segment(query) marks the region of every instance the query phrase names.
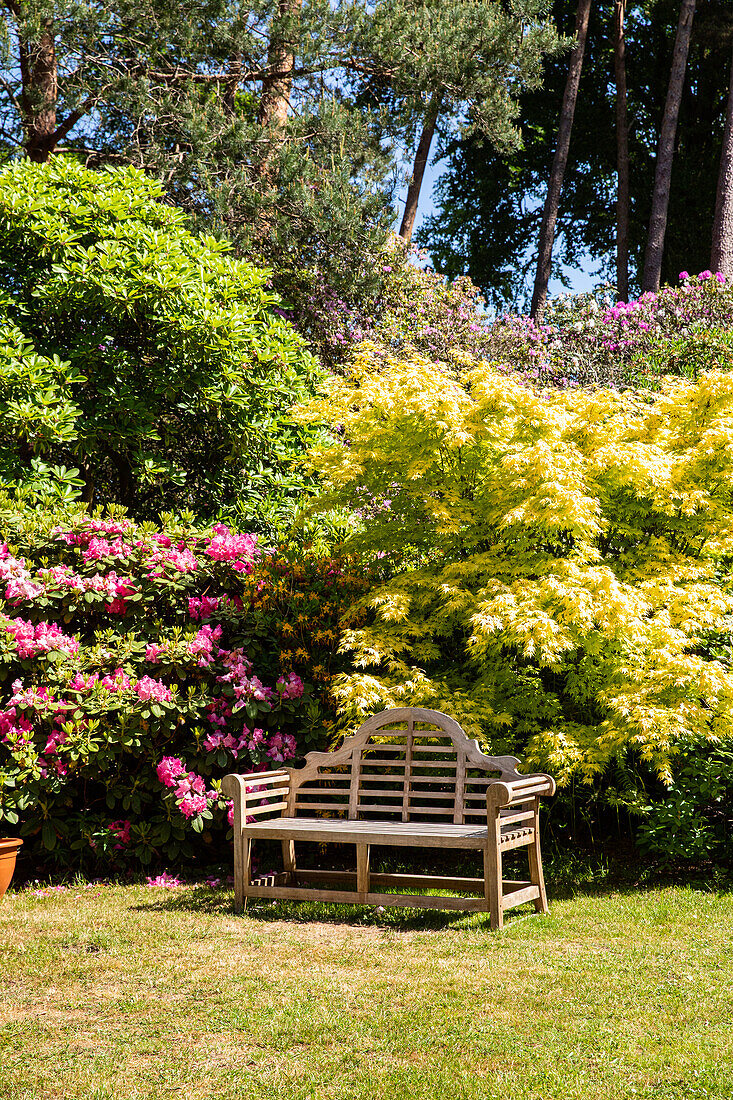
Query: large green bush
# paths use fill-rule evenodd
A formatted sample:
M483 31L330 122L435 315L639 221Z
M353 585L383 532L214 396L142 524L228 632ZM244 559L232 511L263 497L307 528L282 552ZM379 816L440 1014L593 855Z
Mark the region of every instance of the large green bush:
M61 156L43 165L21 160L0 171L0 473L6 482L26 478L32 458L80 468L86 500L97 503L122 502L140 517L155 516L161 508L189 508L209 518L245 494L247 511L254 517L263 511L262 498L288 495L289 459L302 448L300 435L287 416L292 400L310 389L318 372L302 341L278 312L278 298L267 289L267 273L232 257L226 243L189 233L184 216L164 202L162 186L133 168L93 171Z

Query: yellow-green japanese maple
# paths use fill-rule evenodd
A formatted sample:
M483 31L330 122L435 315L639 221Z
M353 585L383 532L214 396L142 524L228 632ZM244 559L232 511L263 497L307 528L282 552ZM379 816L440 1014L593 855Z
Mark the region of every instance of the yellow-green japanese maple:
M377 361L367 346L347 376L331 378L326 396L299 411L303 419L324 418L333 428L333 444L311 451L310 460L324 480L323 508L348 506L362 517L351 543L371 557L381 556L389 578L368 596L366 625L345 630L342 645L353 654L354 670L335 685L345 715L406 703L429 705L448 711L495 748L512 748L567 781L574 775L589 781L616 760L642 759L664 780L679 746L733 736L733 677L720 636L725 637L733 604L724 564L733 551L733 375L713 371L695 382L669 379L652 399L606 391L534 391L511 382L488 363L473 363L454 375L423 359Z

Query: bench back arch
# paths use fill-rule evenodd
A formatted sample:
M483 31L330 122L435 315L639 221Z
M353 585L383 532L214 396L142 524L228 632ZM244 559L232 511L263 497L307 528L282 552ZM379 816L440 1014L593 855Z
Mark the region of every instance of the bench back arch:
M301 769L292 769L286 816L331 816L351 820L368 819L375 820L451 822L457 824L486 823L486 787L496 780L517 779L517 759L511 756L491 757L482 752L477 741L469 739L456 720L432 709L408 707L388 710L371 717L333 753L309 752Z

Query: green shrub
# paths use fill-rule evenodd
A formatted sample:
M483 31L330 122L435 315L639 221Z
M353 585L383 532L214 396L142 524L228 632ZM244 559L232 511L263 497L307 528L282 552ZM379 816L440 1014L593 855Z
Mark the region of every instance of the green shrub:
M733 551L733 375L711 371L693 383L667 378L660 393L646 399L607 391L531 391L480 363L456 376L422 358L376 359L365 351L347 377L330 380L327 397L302 411L303 417L329 417L333 442L312 452L311 463L324 480L323 508L351 506L363 519L350 545L391 569L392 579L377 586L361 601L369 622L346 630L342 644L352 657L352 670L335 684L343 712L354 717L388 705L421 704L448 711L495 750L510 751L549 770L566 786L574 780L592 785L613 767L671 782L675 758L689 746L727 744L733 735L733 669L724 651L710 651L709 635L727 628L733 605L726 565Z
M279 299L267 289L268 273L231 257L226 243L190 233L183 215L164 203L162 185L131 168L94 171L61 156L44 164L16 161L0 171L0 474L7 482L32 480L31 459L80 469L87 502L121 501L139 517L154 517L163 508L190 508L201 517L211 517L239 498L242 485L248 486L248 516L273 512L272 499L296 495L303 481L290 472L290 458L302 450L302 433L288 418L293 398L308 392L318 377L317 366L292 328L278 313Z
M684 750L675 763L673 782L669 789L640 807L642 815L637 828L637 842L640 849L663 862L683 860L698 862L712 860L723 864L730 863L733 856L730 845L733 841L733 753L728 749L716 749L702 743Z

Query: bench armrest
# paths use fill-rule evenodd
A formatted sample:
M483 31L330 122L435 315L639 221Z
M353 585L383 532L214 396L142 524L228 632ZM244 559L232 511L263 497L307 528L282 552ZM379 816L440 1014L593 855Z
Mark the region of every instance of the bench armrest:
M551 796L555 793L556 785L552 777L543 773L536 773L531 775L519 776L515 779L499 781L489 784L487 791L487 809L497 809L522 803L541 795Z
M266 772L226 775L222 781L222 792L232 800L234 809L234 828L241 830L248 822L260 817L279 812L279 816L283 816L283 811L288 808L291 782L290 769L285 768Z

